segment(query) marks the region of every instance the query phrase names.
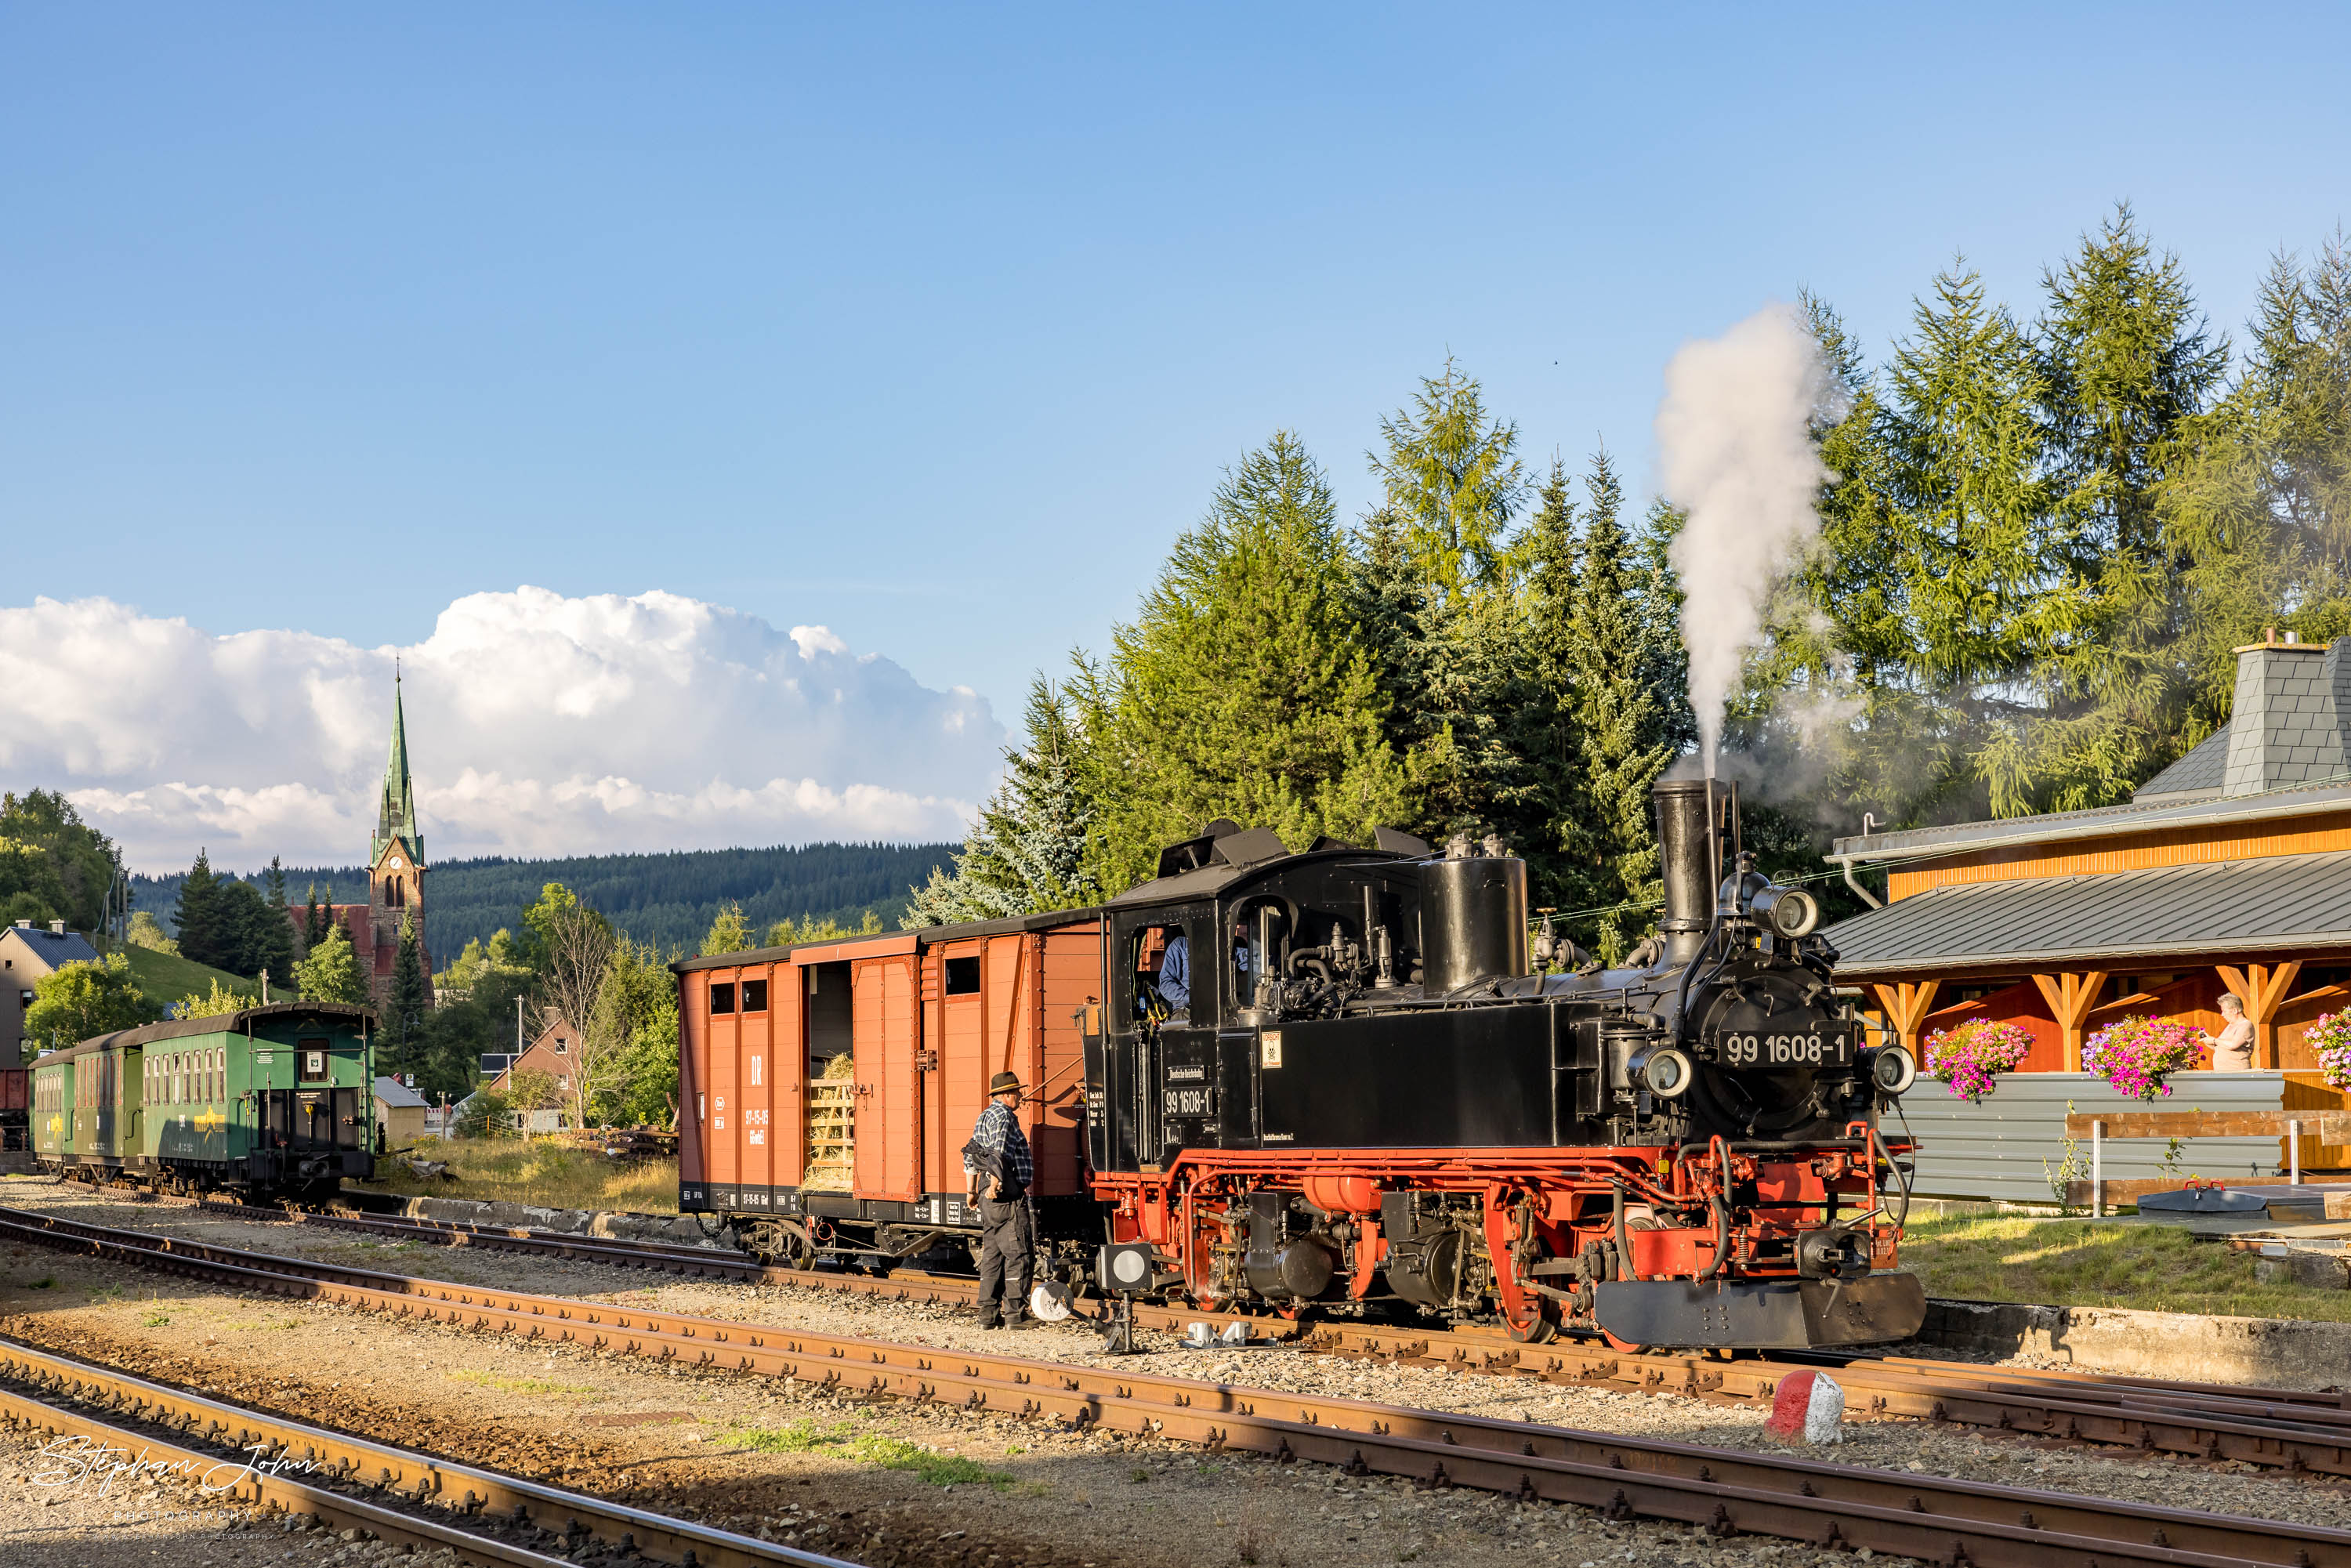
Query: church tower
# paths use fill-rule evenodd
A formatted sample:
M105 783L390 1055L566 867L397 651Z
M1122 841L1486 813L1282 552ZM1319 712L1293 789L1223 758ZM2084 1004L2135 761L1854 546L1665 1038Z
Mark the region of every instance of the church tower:
M378 1002L386 999L392 988L402 920L413 919L421 949L425 943L424 913L422 887L425 868L409 770L400 681L396 674L394 709L388 761L379 802L379 819L371 847L371 895L367 924L372 938L371 989ZM431 970L429 950L423 958L429 988Z

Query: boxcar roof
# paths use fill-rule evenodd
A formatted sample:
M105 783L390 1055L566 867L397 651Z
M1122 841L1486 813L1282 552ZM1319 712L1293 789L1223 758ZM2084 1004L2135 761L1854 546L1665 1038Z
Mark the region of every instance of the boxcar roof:
M63 1051L50 1053L37 1060L36 1066L66 1060L86 1051L238 1031L256 1021L301 1017L363 1023L372 1021L372 1011L366 1008L341 1003L297 1001L263 1004L222 1014L163 1021L92 1037Z
M792 960L796 956L889 937L913 937L918 948L972 937L1045 930L1095 920L1102 915L1102 906L1088 906L986 921L911 928L893 932L855 934L784 946L756 948L733 953L697 956L674 961L668 967L675 973L720 967L732 967Z

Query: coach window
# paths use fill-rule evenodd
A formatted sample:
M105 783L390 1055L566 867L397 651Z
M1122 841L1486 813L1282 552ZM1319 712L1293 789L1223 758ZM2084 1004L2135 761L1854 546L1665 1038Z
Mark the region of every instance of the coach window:
M712 1015L732 1015L736 1009L736 988L733 982L712 982L709 988L709 1010Z
M977 956L948 957L945 962L945 994L948 996L975 995L980 991L981 959Z
M745 1013L763 1012L767 1010L768 984L765 979L743 981L741 987L741 1011Z

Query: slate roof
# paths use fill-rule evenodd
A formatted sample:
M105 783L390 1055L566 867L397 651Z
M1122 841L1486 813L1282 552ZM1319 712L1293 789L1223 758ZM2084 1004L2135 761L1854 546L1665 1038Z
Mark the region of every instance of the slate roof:
M1852 980L1899 974L1907 977L2058 963L2075 966L2108 957L2131 959L2351 947L2351 852L2256 858L2115 873L1941 885L1828 927L1823 934L1839 951L1836 978Z
M2189 752L2136 789L2133 799L2135 804L2175 804L2217 796L2222 791L2230 745L2231 726L2225 723Z
M68 963L98 961L99 955L86 938L75 932L55 933L41 925L20 925L0 926L0 938L12 937L23 944L32 956L47 966L49 973Z

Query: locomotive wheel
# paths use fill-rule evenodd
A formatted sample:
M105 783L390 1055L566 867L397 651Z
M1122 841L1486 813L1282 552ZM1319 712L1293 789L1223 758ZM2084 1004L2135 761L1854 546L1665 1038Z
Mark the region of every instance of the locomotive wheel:
M1612 1349L1624 1354L1642 1354L1647 1348L1645 1344L1622 1340L1604 1328L1599 1331L1601 1338Z
M1505 1320L1507 1329L1511 1338L1519 1343L1535 1344L1550 1343L1558 1336L1559 1324L1540 1308L1525 1324Z

